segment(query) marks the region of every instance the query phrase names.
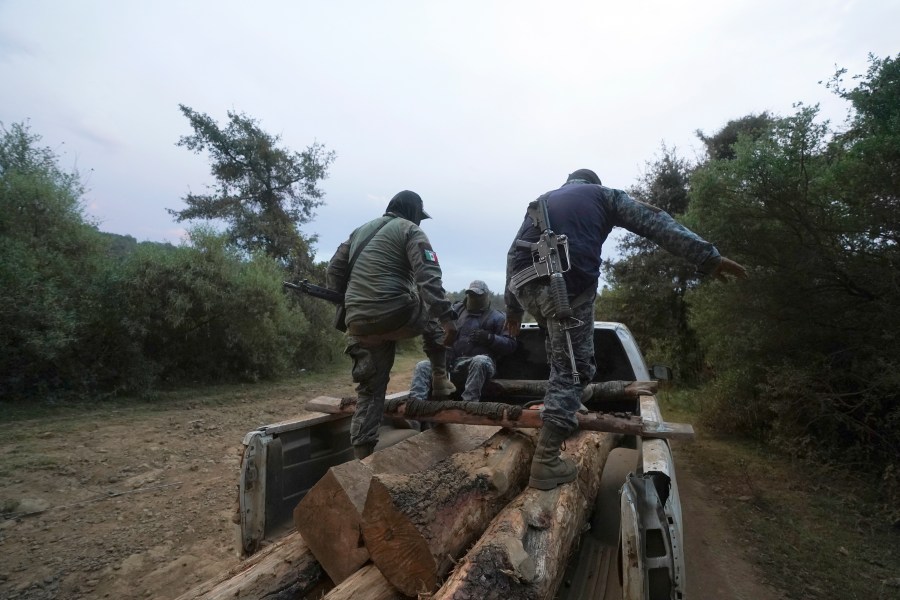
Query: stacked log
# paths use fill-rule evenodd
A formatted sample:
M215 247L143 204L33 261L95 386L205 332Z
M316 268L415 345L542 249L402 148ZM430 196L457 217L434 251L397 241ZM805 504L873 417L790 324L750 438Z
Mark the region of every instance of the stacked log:
M249 598L271 600L289 600L320 597L331 584L323 576L323 569L301 532L293 531L278 541L264 548L225 573L202 583L181 596L176 600L232 600L236 598ZM363 469L365 485L362 489L362 499L357 501L360 508L345 514L356 515L356 539L360 539L359 528L359 516L372 472L391 472L396 473L423 468L456 452L472 449L491 437L500 428L491 426L465 426L448 424L436 427L376 453L362 461L353 461L334 468L352 471ZM321 527L320 531L325 535L329 535L329 527ZM377 578L366 585L377 587L379 582ZM344 491L344 496L355 497L353 491ZM357 568L369 558L367 552ZM372 569L382 582L385 582L376 569ZM339 503L338 499L341 494L337 494L334 502Z
M552 598L560 584L568 558L575 548L596 496L603 467L610 451L619 444L619 435L581 431L566 441L566 455L576 461L579 471L577 485L567 484L548 491L528 488L502 510L436 593L431 600L462 600L539 599Z
M249 598L271 600L285 600L320 595L315 593L320 583L322 569L299 534L293 531L279 541L266 547L224 574L208 581L180 596L176 600L232 600L236 598Z
M468 426L450 424L434 428L377 452L362 461L352 461L331 468L298 504L293 513L294 524L334 584L339 584L353 574L369 560L369 552L363 541L361 531L361 516L372 477L376 474L404 474L417 472L456 453L471 450L488 440L500 428L487 426Z
M481 447L464 453L458 453L419 473L400 475L377 475L372 478L362 515L362 533L371 558L385 578L403 594L409 596L436 591L439 579L452 569L454 558L461 556L470 545L478 539L493 517L526 486L536 437L534 433L503 429Z
M390 584L374 564L368 564L357 571L328 593L322 600L406 600L407 596L400 593L394 586Z
M539 423L531 423L538 411L511 412L509 405L480 406L482 422L500 423L513 422L522 429L456 424L442 425L383 450L362 461L352 461L331 469L299 504L294 514L297 531L242 563L239 570L183 596L180 600L224 600L228 598L320 598L330 582L321 576L323 568L335 585L326 599L397 600L414 597L453 600L516 598L540 599L554 596L595 501L603 468L610 451L620 443L623 434L657 428L667 437L673 435L671 424L589 415L584 420L598 421L606 433L583 429L567 440L564 452L579 468L577 481L546 491L526 488ZM465 423L473 414L453 402L443 408L453 419L466 412ZM685 429L674 435L688 435Z

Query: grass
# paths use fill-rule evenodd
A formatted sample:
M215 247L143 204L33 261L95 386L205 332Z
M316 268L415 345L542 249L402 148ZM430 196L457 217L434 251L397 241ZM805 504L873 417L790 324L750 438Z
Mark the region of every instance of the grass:
M750 553L770 582L787 593L789 598L839 598L843 600L883 600L900 598L900 530L892 524L876 493L878 482L831 465L815 464L787 457L762 443L716 434L696 425L697 435L695 442L677 445L676 454L687 455L696 473L714 489L727 509L724 513L730 524L752 547ZM699 412L697 400L686 393L662 391L659 396L666 420L698 423Z
M99 400L39 402L0 402L0 423L6 431L7 439L17 439L15 428L10 426L24 421L54 418L54 424L47 424L48 430L66 428L67 422L59 417L71 417L74 421L90 420L114 413L118 415L129 414L138 415L186 407L192 408L226 406L278 395L293 394L300 395L307 389L328 384L338 377L344 376L350 381L350 358L343 357L315 371L306 371L296 376L273 381L211 385L186 386L177 389L157 391L141 396L123 396L109 397ZM425 357L415 339L399 343L393 373L409 376L415 363Z
M65 401L0 402L0 422L7 424L35 419L68 416L75 418L91 418L112 412L142 414L186 406L193 408L207 406L211 407L229 405L256 398L263 398L269 395L298 390L325 383L349 369L349 361L339 360L316 371L306 371L296 376L275 381L267 381L252 383L232 383L213 385L186 386L171 390L159 390L140 396L122 396L108 397L101 400Z

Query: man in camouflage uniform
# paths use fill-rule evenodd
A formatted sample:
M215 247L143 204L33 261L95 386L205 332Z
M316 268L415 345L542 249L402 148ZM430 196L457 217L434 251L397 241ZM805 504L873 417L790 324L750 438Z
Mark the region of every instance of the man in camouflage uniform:
M570 174L564 186L545 195L550 226L555 234L568 236L571 269L564 276L573 315L565 327L554 317L556 309L547 277L525 282L517 289L511 289L512 276L534 267L530 249L516 246L515 240L537 243L540 233L527 214L508 253L506 294L507 330L510 335L517 335L525 308L548 334L548 353L551 369L542 415L543 425L531 468L530 487L549 489L574 480L578 473L575 465L559 456L561 443L579 427L576 415L581 405L582 388L593 379L596 368L593 344L594 305L601 263L601 247L614 226L619 226L655 242L667 250L694 263L699 273L725 280L726 273L736 277L746 277L743 266L720 255L714 246L678 223L664 211L631 198L623 191L604 187L595 173L587 169L580 169ZM574 377L566 336L569 332L578 379Z
M351 441L357 459L372 453L377 442L386 391L395 356L396 341L422 335L424 352L434 366L432 384L436 394L444 398L454 391L446 370L446 345L452 345L456 338L455 315L445 294L438 258L425 234L419 227L421 220L429 217L418 194L404 190L392 198L384 215L357 228L337 250L327 268L327 285L331 289L344 291L347 331L346 352L353 360L352 375L357 387L357 406L351 421ZM351 260L355 255L357 259L348 273Z
M491 294L486 282L476 280L471 282L465 293L465 300L452 305L458 316L456 323L458 337L447 355L452 380L466 379L461 397L462 401L475 402L480 400L483 387L496 373L496 359L514 352L517 341L505 333L505 314L491 307ZM428 397L432 379L432 366L430 361L420 361L415 367L410 387L410 399L424 400Z

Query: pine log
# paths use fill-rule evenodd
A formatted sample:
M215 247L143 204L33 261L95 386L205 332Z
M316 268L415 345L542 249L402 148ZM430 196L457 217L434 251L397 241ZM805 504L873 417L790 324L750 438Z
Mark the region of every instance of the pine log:
M452 568L454 559L462 555L466 548L477 539L493 517L526 486L536 437L534 433L504 429L497 433L481 447L464 453L458 453L424 471L405 475L377 475L372 478L362 515L362 531L371 559L387 580L403 594L410 596L436 590L438 581Z
M340 584L369 560L369 553L363 542L360 530L361 515L373 474L405 474L423 470L457 452L464 452L477 447L498 431L498 427L447 424L435 427L375 453L362 461L355 460L331 468L310 490L298 504L293 513L294 524L333 583Z
M277 542L264 548L219 577L209 580L180 596L176 600L233 600L237 598L251 598L261 600L286 600L304 597L314 591L320 583L322 570L298 532L291 532Z
M539 410L528 410L516 405L488 402L437 401L402 399L385 402L384 412L385 416L437 423L450 423L492 425L510 428L538 428L542 426ZM579 429L583 430L625 434L664 439L693 439L694 431L690 424L660 422L645 420L638 416L615 413L590 412L577 414ZM307 409L332 414L353 414L356 401L352 398L341 399L321 397L307 403Z
M394 586L390 584L377 567L372 564L368 564L357 571L329 592L322 600L405 600L407 597L400 593Z
M564 574L567 561L584 529L599 488L600 476L610 451L618 445L621 436L582 431L567 440L564 455L574 459L579 469L578 485L566 484L546 492L529 487L504 508L491 523L479 540L468 552L431 600L542 600L554 597Z
M593 400L612 400L628 398L636 398L643 394L652 394L658 391L658 381L610 381L608 382L593 382L586 385L582 393L582 402L586 403ZM548 389L548 380L527 380L494 379L487 381L484 396L522 396L540 398L544 396Z

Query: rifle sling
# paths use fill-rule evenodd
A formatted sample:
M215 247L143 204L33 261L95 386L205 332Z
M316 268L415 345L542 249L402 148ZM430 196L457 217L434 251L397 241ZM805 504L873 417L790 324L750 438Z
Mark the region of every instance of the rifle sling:
M346 277L348 282L354 265L361 252L381 229L393 219L388 219L380 224L356 249L353 255L348 262L347 273Z

